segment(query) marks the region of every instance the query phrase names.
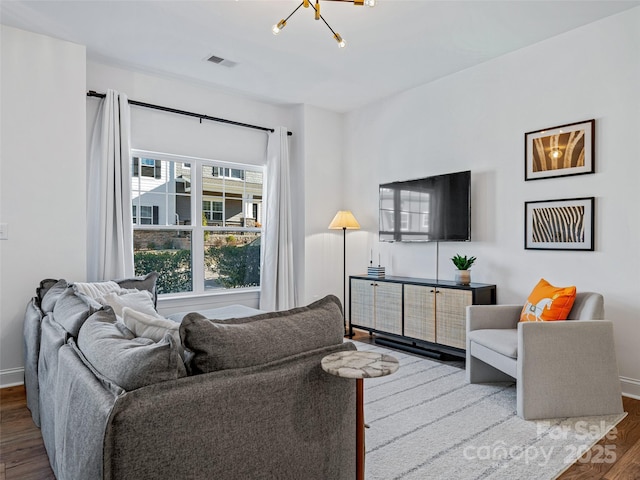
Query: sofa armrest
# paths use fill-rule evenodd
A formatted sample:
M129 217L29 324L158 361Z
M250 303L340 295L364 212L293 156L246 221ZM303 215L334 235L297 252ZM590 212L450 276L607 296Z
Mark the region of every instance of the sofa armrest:
M522 310L522 305L512 305L504 304L502 305L471 305L466 307L467 329L467 335L470 331L482 329L516 329L520 318L520 313Z
M622 413L621 392L613 335L613 322L604 320L576 320L549 322L523 322L518 325L518 363L517 367L518 411L524 419L554 418Z
M355 350L355 346L349 342L299 354L259 366L211 372L147 386L127 393L118 398L107 427L104 452L104 480L133 478L137 480L223 478L231 480L257 478L352 479L355 475L355 407L355 382L327 374L321 367L321 358L336 351Z

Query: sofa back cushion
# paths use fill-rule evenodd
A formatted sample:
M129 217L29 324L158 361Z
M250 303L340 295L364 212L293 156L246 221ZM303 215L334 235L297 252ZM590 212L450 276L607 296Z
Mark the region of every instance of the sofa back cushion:
M129 289L146 290L151 293L154 306L157 306L157 280L160 275L156 272L151 272L146 275L124 279L116 280L115 281L122 289Z
M220 323L193 315L187 315L181 323L180 330L183 346L194 353L190 365L192 373L204 373L219 370L248 367L273 361L307 351L342 343L344 334L342 312L340 301L332 294L307 306L285 311L268 313L245 318L242 323Z
M100 373L124 389L128 391L159 382L177 379L186 375L186 370L177 345L171 335L166 335L159 343L147 338L137 337L122 323L118 322L112 309L108 307L93 314L81 327L77 342L79 348L89 363Z
M101 309L101 305L90 298L77 292L73 286L68 286L59 297L55 303L53 310L53 314L55 321L61 325L72 337L77 337L80 329L84 322L95 312Z
M43 280L40 284L40 286L37 290L40 301L40 308L45 313L49 313L53 311L55 304L60 296L64 293L68 286L68 284L65 279L61 279L51 285L52 280Z
M604 304L604 300L601 294L593 292L578 292L567 320L605 320Z

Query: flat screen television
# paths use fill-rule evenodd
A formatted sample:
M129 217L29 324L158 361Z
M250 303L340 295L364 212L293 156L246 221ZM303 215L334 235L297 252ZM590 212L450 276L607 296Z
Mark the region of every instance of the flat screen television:
M381 184L379 188L380 207L379 218L379 240L388 242L470 241L471 237L471 208L470 201L471 171L463 171L412 180Z

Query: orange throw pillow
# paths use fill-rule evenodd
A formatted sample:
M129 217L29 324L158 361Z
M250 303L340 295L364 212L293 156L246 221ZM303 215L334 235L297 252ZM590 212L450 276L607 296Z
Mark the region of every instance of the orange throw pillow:
M576 287L556 287L548 283L545 279L541 279L531 293L521 312L520 321L524 322L533 321L551 321L566 320L575 300L576 294Z

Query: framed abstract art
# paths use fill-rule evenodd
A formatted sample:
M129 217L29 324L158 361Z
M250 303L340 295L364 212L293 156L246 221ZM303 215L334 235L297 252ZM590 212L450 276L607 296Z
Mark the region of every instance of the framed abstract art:
M594 251L594 197L525 202L525 249L538 250L577 250Z
M595 119L559 126L525 133L525 181L557 177L594 173L595 133Z

